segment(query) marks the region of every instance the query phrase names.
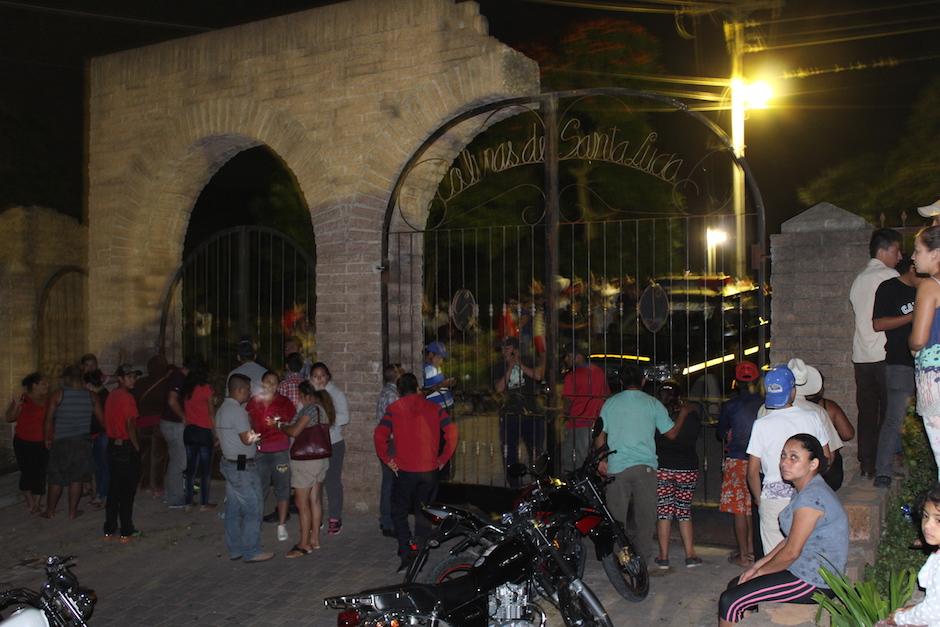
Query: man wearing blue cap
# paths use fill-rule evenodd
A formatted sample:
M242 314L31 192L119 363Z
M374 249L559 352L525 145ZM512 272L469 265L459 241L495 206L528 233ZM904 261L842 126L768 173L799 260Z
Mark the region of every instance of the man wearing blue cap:
M441 369L444 359L448 357L445 345L438 341L433 341L426 346L424 367L423 371L424 381L422 389L427 399L437 404L444 409L449 409L453 404L453 395L449 388L454 385L455 380L444 375Z
M792 372L786 365L778 365L768 371L764 377L766 415L755 420L747 449L749 457L747 473L748 484L754 501L758 506L760 522L760 534L764 553L768 554L784 539L777 517L790 501L795 492L793 486L783 481L779 468L780 455L784 445L789 438L800 433L812 434L823 446L826 457L831 458L828 431L815 413L793 405L796 394L796 382Z

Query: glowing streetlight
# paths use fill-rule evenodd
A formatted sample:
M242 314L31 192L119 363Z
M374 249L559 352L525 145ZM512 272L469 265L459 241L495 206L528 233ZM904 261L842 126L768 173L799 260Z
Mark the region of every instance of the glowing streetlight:
M731 81L731 140L735 155L740 158L744 156L745 148L745 114L748 109L765 109L773 95L773 91L770 85L764 81L747 82L740 76L734 76ZM744 174L740 167L734 166L733 171L733 206L735 217L735 275L740 278L746 274L746 244L745 187Z
M726 231L719 229L706 228L706 249L707 253L706 264L706 271L708 275L714 275L716 263L716 251L717 247L727 242L728 236Z

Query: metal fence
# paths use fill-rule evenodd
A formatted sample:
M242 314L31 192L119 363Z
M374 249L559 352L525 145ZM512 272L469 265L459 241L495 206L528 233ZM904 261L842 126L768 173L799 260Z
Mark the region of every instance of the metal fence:
M244 226L222 231L197 247L183 262L164 301L160 345L171 362L180 363L185 355L198 354L206 358L212 370L228 372L234 362L236 345L241 337L251 337L256 343L259 361L277 369L283 364L285 339L295 337L301 341L303 351L314 351L315 261L312 253L304 250L278 231L264 227Z
M87 271L77 266L64 266L52 274L41 288L37 311L36 332L36 362L38 370L56 381L66 365L74 363L88 350L87 341Z

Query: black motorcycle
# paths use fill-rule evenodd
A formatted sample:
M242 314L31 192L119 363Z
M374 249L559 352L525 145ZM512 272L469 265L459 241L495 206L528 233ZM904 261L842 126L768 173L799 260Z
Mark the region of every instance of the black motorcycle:
M537 480L523 490L516 504L529 500L536 509L536 518L545 524L545 532L563 558L572 566L579 577L583 575L587 557L583 549L582 538L589 538L593 543L595 559L599 560L611 584L622 597L633 602L645 600L649 590L648 568L644 558L637 552L622 523L617 521L606 506L605 486L614 479L601 477L597 472L597 465L614 451L591 454L580 468L569 474L564 481L545 474L546 460L540 460L528 471L523 467L512 470L519 475L529 471ZM493 529L484 518L459 509L446 506L435 506L424 509L437 522L449 511L460 511L465 515L450 518L440 524L406 574L405 581L441 582L455 573L465 572L494 542ZM423 572L430 551L450 542L447 556Z
M48 556L45 566L46 580L38 593L22 587L0 592L0 611L13 607L14 611L0 623L5 626L18 627L85 627L92 614L97 598L93 590L80 587L77 578L71 570L73 557Z
M569 560L559 552L551 539L552 528L536 517L536 505L543 495L536 490L511 513L504 514L499 523L491 523L471 513L454 508L433 508L434 516L442 517L441 526L459 534L466 532L466 547L488 545L474 563L461 562L460 567L439 574L439 582L427 584L409 582L325 599L326 606L341 610L337 623L340 627L371 626L396 624L442 627L545 627L548 617L536 600L540 597L557 606L567 626L613 627L609 617L594 593L583 583Z

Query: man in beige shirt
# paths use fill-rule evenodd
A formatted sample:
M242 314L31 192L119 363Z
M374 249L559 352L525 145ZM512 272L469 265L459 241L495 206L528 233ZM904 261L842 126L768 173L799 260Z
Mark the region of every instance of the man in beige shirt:
M872 324L875 292L883 281L899 276L895 268L901 258L902 235L893 229L876 229L871 236L869 250L871 258L866 266L856 277L851 287L849 297L854 311L855 325L852 356L856 386L858 448L858 457L862 474L874 479L878 435L884 418L886 399L885 373L886 337L884 332L876 332Z

